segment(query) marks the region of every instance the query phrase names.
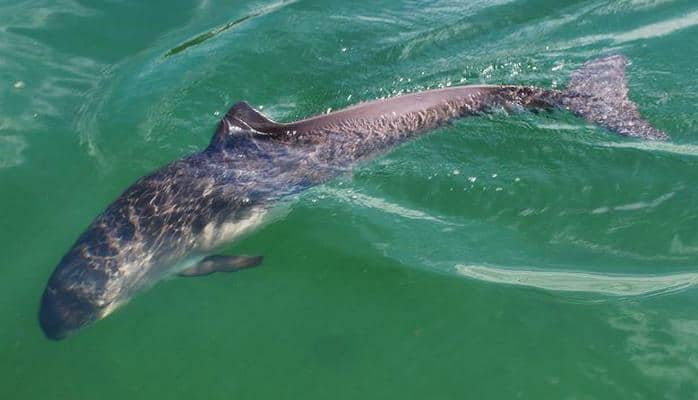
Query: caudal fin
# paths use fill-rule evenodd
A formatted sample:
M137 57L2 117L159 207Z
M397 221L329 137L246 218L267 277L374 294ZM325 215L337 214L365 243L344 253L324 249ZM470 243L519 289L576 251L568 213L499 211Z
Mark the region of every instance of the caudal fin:
M572 73L570 82L563 94L562 104L576 114L588 121L605 127L624 136L636 137L651 140L665 140L669 138L666 133L655 128L642 118L635 104L628 97L628 89L625 77L625 71L628 61L624 56L614 55L589 62L585 64L578 70Z

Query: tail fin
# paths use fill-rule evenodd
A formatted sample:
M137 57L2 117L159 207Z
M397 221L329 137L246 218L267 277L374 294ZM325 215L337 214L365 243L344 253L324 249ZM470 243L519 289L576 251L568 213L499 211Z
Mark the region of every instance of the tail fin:
M656 129L641 117L636 105L628 97L628 89L625 78L625 71L628 61L624 56L615 55L588 62L578 70L572 73L570 83L563 93L562 104L576 114L590 122L603 126L623 136L637 137L650 140L666 140L670 137L664 132Z

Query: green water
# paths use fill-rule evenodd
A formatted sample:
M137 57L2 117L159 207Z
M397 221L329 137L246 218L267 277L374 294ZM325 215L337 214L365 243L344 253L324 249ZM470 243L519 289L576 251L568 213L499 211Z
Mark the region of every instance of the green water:
M227 2L220 0L162 1L4 0L0 7L0 398L5 399L300 399L659 399L698 399L698 288L698 112L698 8L693 1L641 0L601 1L504 0ZM277 120L290 120L403 91L450 84L509 83L560 87L581 63L608 53L623 53L633 61L628 73L631 95L647 118L673 137L669 144L650 144L619 138L564 113L489 116L459 121L356 168L353 173L298 197L287 216L226 249L231 254L265 254L263 267L234 274L171 280L156 285L110 317L61 342L46 341L37 324L38 301L53 267L94 216L139 176L206 145L222 112L243 98Z

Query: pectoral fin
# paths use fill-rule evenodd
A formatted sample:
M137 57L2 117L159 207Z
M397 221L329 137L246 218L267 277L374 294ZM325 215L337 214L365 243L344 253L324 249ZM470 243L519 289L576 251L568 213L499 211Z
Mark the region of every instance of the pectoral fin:
M186 269L177 274L182 277L190 277L203 276L218 272L234 272L243 269L253 267L260 265L263 259L263 256L231 256L213 255L206 258L192 267Z

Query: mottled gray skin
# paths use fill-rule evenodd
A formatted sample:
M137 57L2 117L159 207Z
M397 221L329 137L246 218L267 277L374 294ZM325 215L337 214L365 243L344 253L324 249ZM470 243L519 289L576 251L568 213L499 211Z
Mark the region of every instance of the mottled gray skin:
M471 86L440 89L369 102L332 113L286 124L274 123L242 102L233 106L223 119L209 147L201 152L181 159L137 181L93 221L62 260L51 277L42 300L39 321L47 337L58 339L108 314L140 290L197 262L223 244L261 224L263 215L283 198L333 178L359 161L379 154L410 138L453 119L503 108L507 110L563 108L624 135L663 140L667 136L642 120L634 104L628 100L623 71L626 61L623 57L615 56L591 62L573 75L569 89L563 92L529 87L499 86Z

